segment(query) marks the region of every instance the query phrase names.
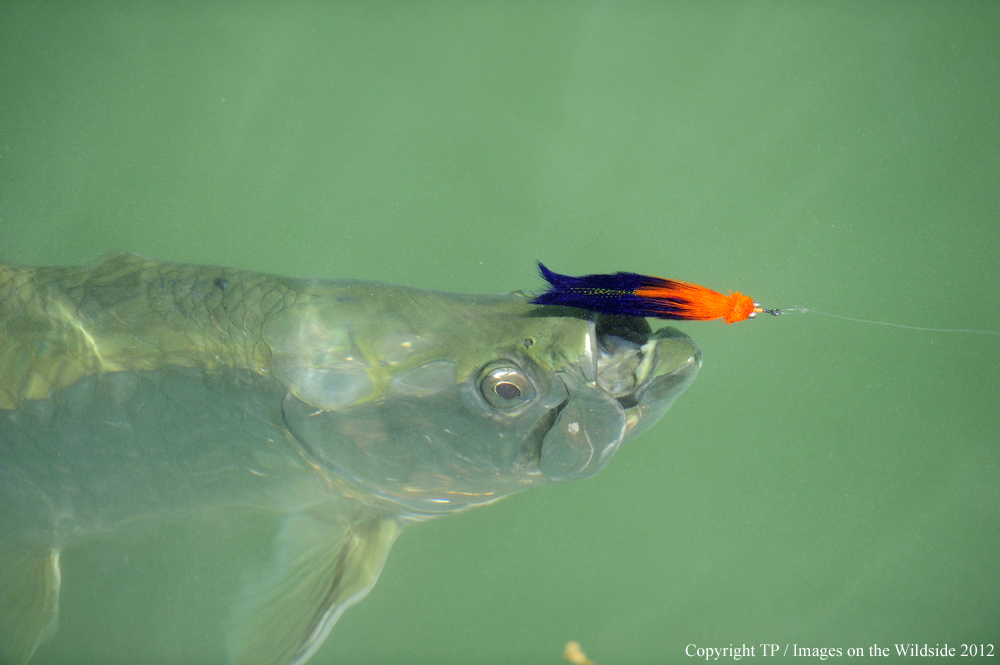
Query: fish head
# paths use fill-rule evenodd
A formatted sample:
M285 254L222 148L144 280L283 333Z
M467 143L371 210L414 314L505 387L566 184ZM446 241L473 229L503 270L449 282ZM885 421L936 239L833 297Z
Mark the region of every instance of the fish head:
M621 445L652 426L694 380L701 365L701 350L691 338L670 326L653 332L645 319L602 315L575 309L532 305L520 296L464 296L358 282L327 292L321 289L307 302L286 309L266 325L264 338L272 351L272 371L286 391L281 406L288 431L317 470L371 497L390 503L401 515L432 516L485 504L530 486L589 477L601 470Z

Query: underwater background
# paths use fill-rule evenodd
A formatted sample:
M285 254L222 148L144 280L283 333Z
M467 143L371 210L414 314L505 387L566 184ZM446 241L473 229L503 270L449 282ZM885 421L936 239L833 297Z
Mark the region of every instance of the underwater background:
M372 279L447 291L492 293L542 289L535 260L568 275L628 270L746 292L767 307L807 307L851 317L927 327L1000 331L1000 4L992 2L418 3L10 3L0 5L0 261L35 265L81 264L118 249L178 262L219 264L297 276ZM493 506L417 526L401 535L369 597L344 615L311 663L561 663L563 644L576 639L599 664L689 662L685 648L775 644L846 649L899 643L1000 644L1000 335L896 329L800 312L737 324L679 323L705 351L702 374L658 425L624 448L596 478L523 492ZM238 575L212 547L210 532L192 555L196 571L171 569L156 551L181 523L118 544L65 552L61 631L31 663L191 662L177 636L197 629L199 575ZM130 601L163 591L162 613L133 614ZM100 602L111 585L119 604Z

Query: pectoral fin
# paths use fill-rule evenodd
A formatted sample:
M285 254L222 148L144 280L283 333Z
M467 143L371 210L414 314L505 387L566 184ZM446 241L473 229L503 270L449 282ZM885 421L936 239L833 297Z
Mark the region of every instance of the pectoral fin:
M230 662L236 665L295 665L303 663L318 649L344 610L361 600L375 583L391 545L400 529L399 521L370 514L354 522L332 521L307 514L298 513L285 518L279 532L276 552L259 577L244 585L230 618L227 630L227 649Z
M51 548L35 550L24 548L6 547L4 543L0 543L0 663L18 665L26 664L39 645L54 636L58 623L60 576L59 551Z

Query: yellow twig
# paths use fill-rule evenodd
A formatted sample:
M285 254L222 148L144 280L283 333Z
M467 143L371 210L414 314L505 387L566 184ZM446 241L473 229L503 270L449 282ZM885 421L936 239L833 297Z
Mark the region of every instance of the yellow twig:
M580 644L575 641L571 641L566 644L564 651L564 655L565 659L574 665L596 665L596 663L588 658L582 649Z

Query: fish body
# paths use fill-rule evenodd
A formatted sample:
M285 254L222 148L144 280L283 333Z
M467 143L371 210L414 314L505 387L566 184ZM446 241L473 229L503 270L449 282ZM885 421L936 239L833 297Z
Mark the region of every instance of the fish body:
M79 545L170 520L219 519L230 525L241 511L274 516L273 553L260 569L247 572L218 624L227 662L281 665L308 661L346 608L359 601L373 585L394 539L406 525L483 505L528 487L592 476L621 445L655 423L697 375L701 356L696 343L672 328L652 332L644 320L534 306L521 296L470 296L434 292L373 282L292 279L217 267L166 264L131 255L113 255L89 267L35 268L0 265L0 663L24 664L59 628L59 593L64 583L61 560Z

